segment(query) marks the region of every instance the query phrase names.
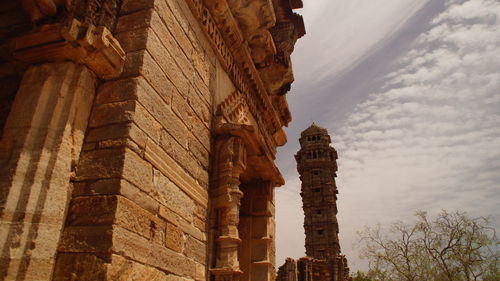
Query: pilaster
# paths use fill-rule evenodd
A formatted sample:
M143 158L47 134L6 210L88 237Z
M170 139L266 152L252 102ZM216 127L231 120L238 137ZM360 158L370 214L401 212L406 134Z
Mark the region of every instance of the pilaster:
M1 218L0 233L0 280L51 280L58 246L72 189L72 182L81 151L98 80L114 78L121 73L125 59L123 50L107 28L84 24L69 16L65 21L36 27L30 32L9 39L3 46L10 63L25 71L6 122L0 142L0 172L2 176L0 183L0 214ZM23 1L26 11L34 21L55 15L60 1L45 1L42 6L32 5L34 1Z
M0 142L1 196L1 209L0 244L2 248L0 267L0 280L48 280L51 276L59 238L63 226L66 209L71 190L70 178L75 164L78 160L95 91L95 75L85 66L70 62L62 62L31 66L25 73L4 129L4 133Z
M240 280L241 271L238 256L238 251L241 241L238 230L238 225L240 221L240 201L243 196L243 192L239 189L240 181L240 176L243 172L246 166L246 153L244 141L240 137L228 136L222 136L216 142L216 150L218 161L215 179L216 183L215 188L214 204L212 212L216 215L217 220L215 234L215 266L210 269L210 273L214 276L216 281L229 280Z

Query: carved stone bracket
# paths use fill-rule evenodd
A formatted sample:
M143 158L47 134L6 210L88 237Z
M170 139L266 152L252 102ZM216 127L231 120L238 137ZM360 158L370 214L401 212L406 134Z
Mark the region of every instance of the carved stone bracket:
M125 60L125 53L118 42L107 28L101 26L97 27L91 24L83 24L74 18L64 23L53 24L41 26L37 32L28 34L12 39L8 47L11 49L13 60L24 64L31 64L45 62L52 62L69 60L88 66L100 79L109 79L117 77L122 71Z
M250 179L252 174L258 178L270 180L278 185L283 184L283 179L278 169L274 163L274 156L276 152L276 144L283 145L286 141L286 136L281 129L272 136L268 135L258 124L263 121L254 104L251 98L238 91L236 91L229 96L219 105L217 118L215 119L216 123L214 127L216 132L225 130L226 135L230 129L230 135L238 136L244 139L247 149L248 157L252 159L253 165L248 167L248 171L245 176ZM241 129L249 128L245 130Z

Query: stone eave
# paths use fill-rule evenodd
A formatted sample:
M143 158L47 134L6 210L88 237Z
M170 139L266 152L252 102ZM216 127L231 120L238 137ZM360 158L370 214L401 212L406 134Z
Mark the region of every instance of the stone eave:
M237 89L244 95L251 112L257 123L257 129L260 133L257 139L260 147L260 153L255 154L256 159L266 168L257 170L260 177L272 179L278 186L284 183L283 177L274 163L277 147L286 144L286 135L282 128L286 123L281 119L279 109L273 105L272 97L268 92L251 56L251 49L239 27L239 23L232 13L230 6L226 0L186 0L189 6L208 38L211 45L218 57L221 65L228 74ZM273 6L269 5L268 12L274 14ZM280 105L285 106L288 113L288 106L285 102Z
M238 89L246 95L252 95L260 106L259 110L261 115L265 118L269 118L270 126L259 122L260 130L265 130L265 134L269 134L274 142L274 135L282 130L283 124L272 104L271 100L258 71L255 66L251 56L249 47L242 34L237 21L234 17L226 0L189 0L187 1L193 13L198 19L205 30L209 38L212 45L218 54L221 64L230 75L233 82ZM274 143L274 146L283 145L284 143Z

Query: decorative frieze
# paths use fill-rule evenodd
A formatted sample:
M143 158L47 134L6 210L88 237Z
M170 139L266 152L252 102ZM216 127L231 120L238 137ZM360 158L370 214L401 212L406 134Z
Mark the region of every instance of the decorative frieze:
M224 0L204 1L200 0L188 0L187 2L198 19L223 63L223 66L229 74L237 89L255 104L255 110L251 114L256 117L259 129L261 129L269 150L275 152L275 146L284 144L275 142L274 134L282 135L282 126L289 122L283 122L275 109L263 82L252 58L252 44L245 35L255 35L254 42L266 42L271 45L269 54L273 54L275 50L274 45L265 34L275 21L273 7L269 1L256 1L261 4L246 1L248 5ZM250 11L264 18L257 20L264 25L256 29L254 23L246 25L241 22L249 22L244 19L250 15ZM254 4L267 11L261 15L260 10L255 10ZM241 31L242 26L246 26L246 33ZM239 18L235 17L235 13L239 15ZM258 115L262 120L258 120Z

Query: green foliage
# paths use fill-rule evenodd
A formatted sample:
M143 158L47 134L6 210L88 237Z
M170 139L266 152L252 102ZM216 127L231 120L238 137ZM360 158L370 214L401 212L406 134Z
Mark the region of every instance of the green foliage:
M464 213L450 213L443 211L431 221L425 212L416 212L416 222L410 224L399 221L391 224L389 231L384 231L380 225L373 227L367 227L359 236L363 246L362 251L362 257L368 259L370 269L366 277L373 281L493 281L499 281L499 242L495 235L494 229L489 226L489 220L483 217L471 218Z

